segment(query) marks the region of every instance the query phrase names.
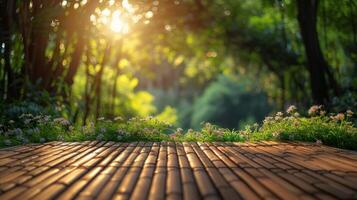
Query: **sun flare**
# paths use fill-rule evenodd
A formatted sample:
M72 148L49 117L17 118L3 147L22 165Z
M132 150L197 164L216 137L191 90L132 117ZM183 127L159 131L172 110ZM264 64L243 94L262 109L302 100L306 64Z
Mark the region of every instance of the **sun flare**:
M118 11L114 11L112 15L110 25L110 29L115 32L118 33L127 33L129 30L128 22L127 24L123 18L122 19L120 12Z

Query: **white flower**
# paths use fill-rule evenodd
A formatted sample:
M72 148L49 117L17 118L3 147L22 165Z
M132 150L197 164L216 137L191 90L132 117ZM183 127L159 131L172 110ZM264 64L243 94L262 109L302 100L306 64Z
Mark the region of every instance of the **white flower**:
M68 120L64 120L61 122L61 125L66 126L72 125L71 124Z
M181 128L177 128L176 131L178 133L183 133L183 129Z
M323 144L321 140L316 140L316 144L318 145L322 145Z
M283 118L279 116L275 116L274 120L275 119L277 121L279 121L283 119Z
M57 140L62 141L64 141L64 136L62 135L58 135Z
M61 117L60 118L56 118L52 121L59 124L63 126L68 126L72 124L66 119Z
M30 113L26 114L24 113L19 116L20 119L25 118L31 118L34 116Z
M31 121L31 119L26 119L25 121L24 119L24 124L29 124Z
M58 123L61 121L62 121L63 118L55 118L54 117L53 122Z
M97 121L102 121L106 118L102 117L97 118Z
M288 114L292 114L296 113L297 109L296 106L292 105L291 106L290 105L286 111Z
M63 120L65 119L61 117L59 118L55 118L54 117L53 122L58 123L59 123Z
M51 117L47 115L37 120L37 122L41 123L45 123L50 121Z
M278 117L283 117L284 114L281 112L277 112L276 115Z
M346 114L348 117L352 117L354 113L350 110L348 110L347 109Z
M124 119L122 117L118 116L114 118L114 121L122 121Z
M276 137L280 135L280 132L274 132L272 133L273 137Z
M48 115L47 115L42 119L46 122L48 122L49 121L51 117Z
M208 122L204 124L204 125L208 127L212 126L212 124Z
M274 118L269 116L267 118L266 116L263 122L265 124L269 124L269 123L274 121Z

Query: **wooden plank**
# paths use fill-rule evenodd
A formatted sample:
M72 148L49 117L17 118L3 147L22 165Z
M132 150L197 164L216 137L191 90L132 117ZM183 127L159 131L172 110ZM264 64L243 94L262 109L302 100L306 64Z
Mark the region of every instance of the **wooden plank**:
M320 199L357 199L357 154L354 152L306 143L275 142L241 143L229 143L217 142L211 143L181 142L142 142L124 143L87 141L89 142L53 142L40 145L30 145L13 147L0 150L0 199L145 199Z

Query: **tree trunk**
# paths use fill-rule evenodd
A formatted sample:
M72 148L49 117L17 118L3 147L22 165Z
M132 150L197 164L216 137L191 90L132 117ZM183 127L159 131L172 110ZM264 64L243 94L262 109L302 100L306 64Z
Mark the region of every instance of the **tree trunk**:
M117 90L117 83L118 77L120 73L120 71L117 67L115 70L116 70L116 75L115 73L114 81L113 85L111 98L110 113L111 114L114 116L115 116L115 101L117 93L116 94Z
M281 91L280 102L281 111L284 111L285 109L286 97L285 92L286 94L285 80L285 76L283 72L279 77L280 87Z
M113 116L115 115L115 101L117 93L117 83L118 77L120 73L119 65L122 58L122 54L123 40L125 39L121 38L117 44L118 53L117 54L114 64L114 66L116 74L115 74L113 86L112 91L112 98L110 107L110 111Z
M3 18L0 21L0 29L2 29L2 36L4 48L3 54L4 64L3 74L2 97L6 96L6 101L10 101L18 99L20 95L20 90L18 82L15 73L12 68L11 63L11 57L12 45L11 36L13 27L13 16L15 12L15 2L11 1L6 1L0 4L1 10L0 8L1 13L0 18Z
M315 104L325 104L329 102L328 86L327 81L325 76L329 67L322 53L318 38L317 28L316 26L317 22L317 18L318 0L297 0L298 16L297 16L300 28L302 39L304 44L307 61L307 67L310 75L310 79L311 89L313 100Z
M106 63L107 65L108 60L111 50L111 45L109 44L107 44L104 54L103 59L101 63L101 67L99 71L97 73L95 77L95 83L94 81L95 87L95 96L97 97L96 106L96 112L95 117L96 115L96 120L99 118L101 110L101 98L102 86L101 88L102 77L104 70Z
M87 23L90 23L89 20L91 14L93 13L99 2L98 0L92 0L87 4L82 15L81 16L80 20L84 22L83 23L79 28L77 32L77 38L78 40L74 51L71 56L71 60L67 74L65 76L65 81L68 85L70 87L72 86L74 77L77 72L86 43L88 42L86 37L84 36L83 32L89 31Z
M44 80L47 78L46 73L46 64L47 66L45 53L48 42L48 35L47 33L43 33L35 29L32 33L33 36L31 40L30 50L31 58L30 56L32 66L32 70L30 74L30 79L34 85L34 83L37 84L39 80L40 82L41 89L45 89L44 84L48 80Z
M83 51L84 51L85 45L86 42L80 32L78 35L78 40L75 48L71 56L71 60L68 71L65 77L65 81L69 87L71 87L74 81L74 77L78 70L79 65L81 60Z
M90 75L89 69L90 63L90 49L87 45L86 54L87 58L86 63L86 67L85 71L86 75L85 89L84 100L85 105L84 106L83 122L83 125L85 125L90 112L90 104L91 100L90 93L90 84L89 84L91 76Z

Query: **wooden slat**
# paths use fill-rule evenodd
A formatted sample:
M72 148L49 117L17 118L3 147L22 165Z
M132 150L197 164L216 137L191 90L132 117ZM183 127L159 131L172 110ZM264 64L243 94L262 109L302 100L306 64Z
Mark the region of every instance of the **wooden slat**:
M234 143L216 142L212 143L190 142L179 143L169 142L142 142L124 143L87 141L89 142L52 142L38 145L34 144L0 149L0 199L156 199L331 199L357 199L357 152L306 143L282 142Z

